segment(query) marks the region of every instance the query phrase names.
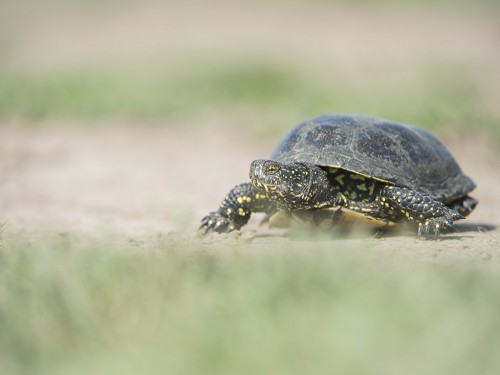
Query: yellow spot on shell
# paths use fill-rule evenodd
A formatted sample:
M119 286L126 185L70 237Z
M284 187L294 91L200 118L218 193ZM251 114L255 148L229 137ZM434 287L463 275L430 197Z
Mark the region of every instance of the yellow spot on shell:
M335 179L340 185L344 185L344 180L343 182L344 176L345 175L339 175L335 177Z
M359 180L364 181L365 179L365 177L361 175L353 173L350 177L351 177L351 179L355 180Z
M227 213L229 216L232 212L232 209L231 208L227 208Z
M237 200L238 203L241 204L243 203L243 198L242 197L238 197Z
M367 188L365 183L364 183L357 185L357 189L361 190L362 191L367 191Z

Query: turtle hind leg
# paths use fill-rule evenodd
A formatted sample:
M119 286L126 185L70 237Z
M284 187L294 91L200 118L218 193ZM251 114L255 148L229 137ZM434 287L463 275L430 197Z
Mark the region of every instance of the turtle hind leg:
M405 218L406 220L415 222L419 224L418 233L418 238L428 238L430 233L434 233L436 239L439 235L442 229L450 229L456 231L453 221L464 218L464 216L427 194L406 188L389 185L385 185L380 191L376 198L385 210L392 210L394 214Z

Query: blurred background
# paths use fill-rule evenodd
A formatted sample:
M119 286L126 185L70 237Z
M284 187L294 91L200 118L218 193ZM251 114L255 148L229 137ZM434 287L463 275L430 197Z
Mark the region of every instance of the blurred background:
M429 128L489 128L499 117L499 15L497 2L493 0L461 1L444 0L432 1L278 1L142 1L77 1L51 0L43 2L24 0L1 3L0 49L1 59L0 115L2 122L104 124L109 121L143 126L152 123L168 126L200 126L216 119L229 129L261 136L275 135L306 118L324 113L364 113L422 125Z

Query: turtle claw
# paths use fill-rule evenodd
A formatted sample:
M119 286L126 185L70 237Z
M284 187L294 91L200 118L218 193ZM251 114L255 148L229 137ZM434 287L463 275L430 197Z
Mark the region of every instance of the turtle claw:
M206 235L213 232L221 233L225 233L230 232L237 229L236 224L228 218L223 216L218 212L215 211L210 213L202 219L200 227L198 229L198 234L202 236Z
M423 239L429 239L430 232L434 234L434 239L436 240L438 239L443 228L450 230L454 232L458 232L458 229L453 225L453 221L444 217L433 217L426 220L425 223L419 223L418 228L418 239L422 240Z

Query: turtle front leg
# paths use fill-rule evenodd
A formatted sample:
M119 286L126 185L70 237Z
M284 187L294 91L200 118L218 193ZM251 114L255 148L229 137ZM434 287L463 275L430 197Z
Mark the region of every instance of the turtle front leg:
M404 188L394 186L386 185L381 190L377 198L380 204L387 210L392 210L396 213L399 213L408 220L418 223L418 239L423 237L428 238L430 232L433 232L436 239L438 237L442 228L448 228L456 231L453 221L465 218L463 216L427 194Z
M224 233L239 229L247 223L250 217L252 212L267 212L275 207L268 199L265 195L260 193L254 188L250 182L238 185L231 189L222 202L218 210L211 212L202 219L198 232L202 235L212 232Z

